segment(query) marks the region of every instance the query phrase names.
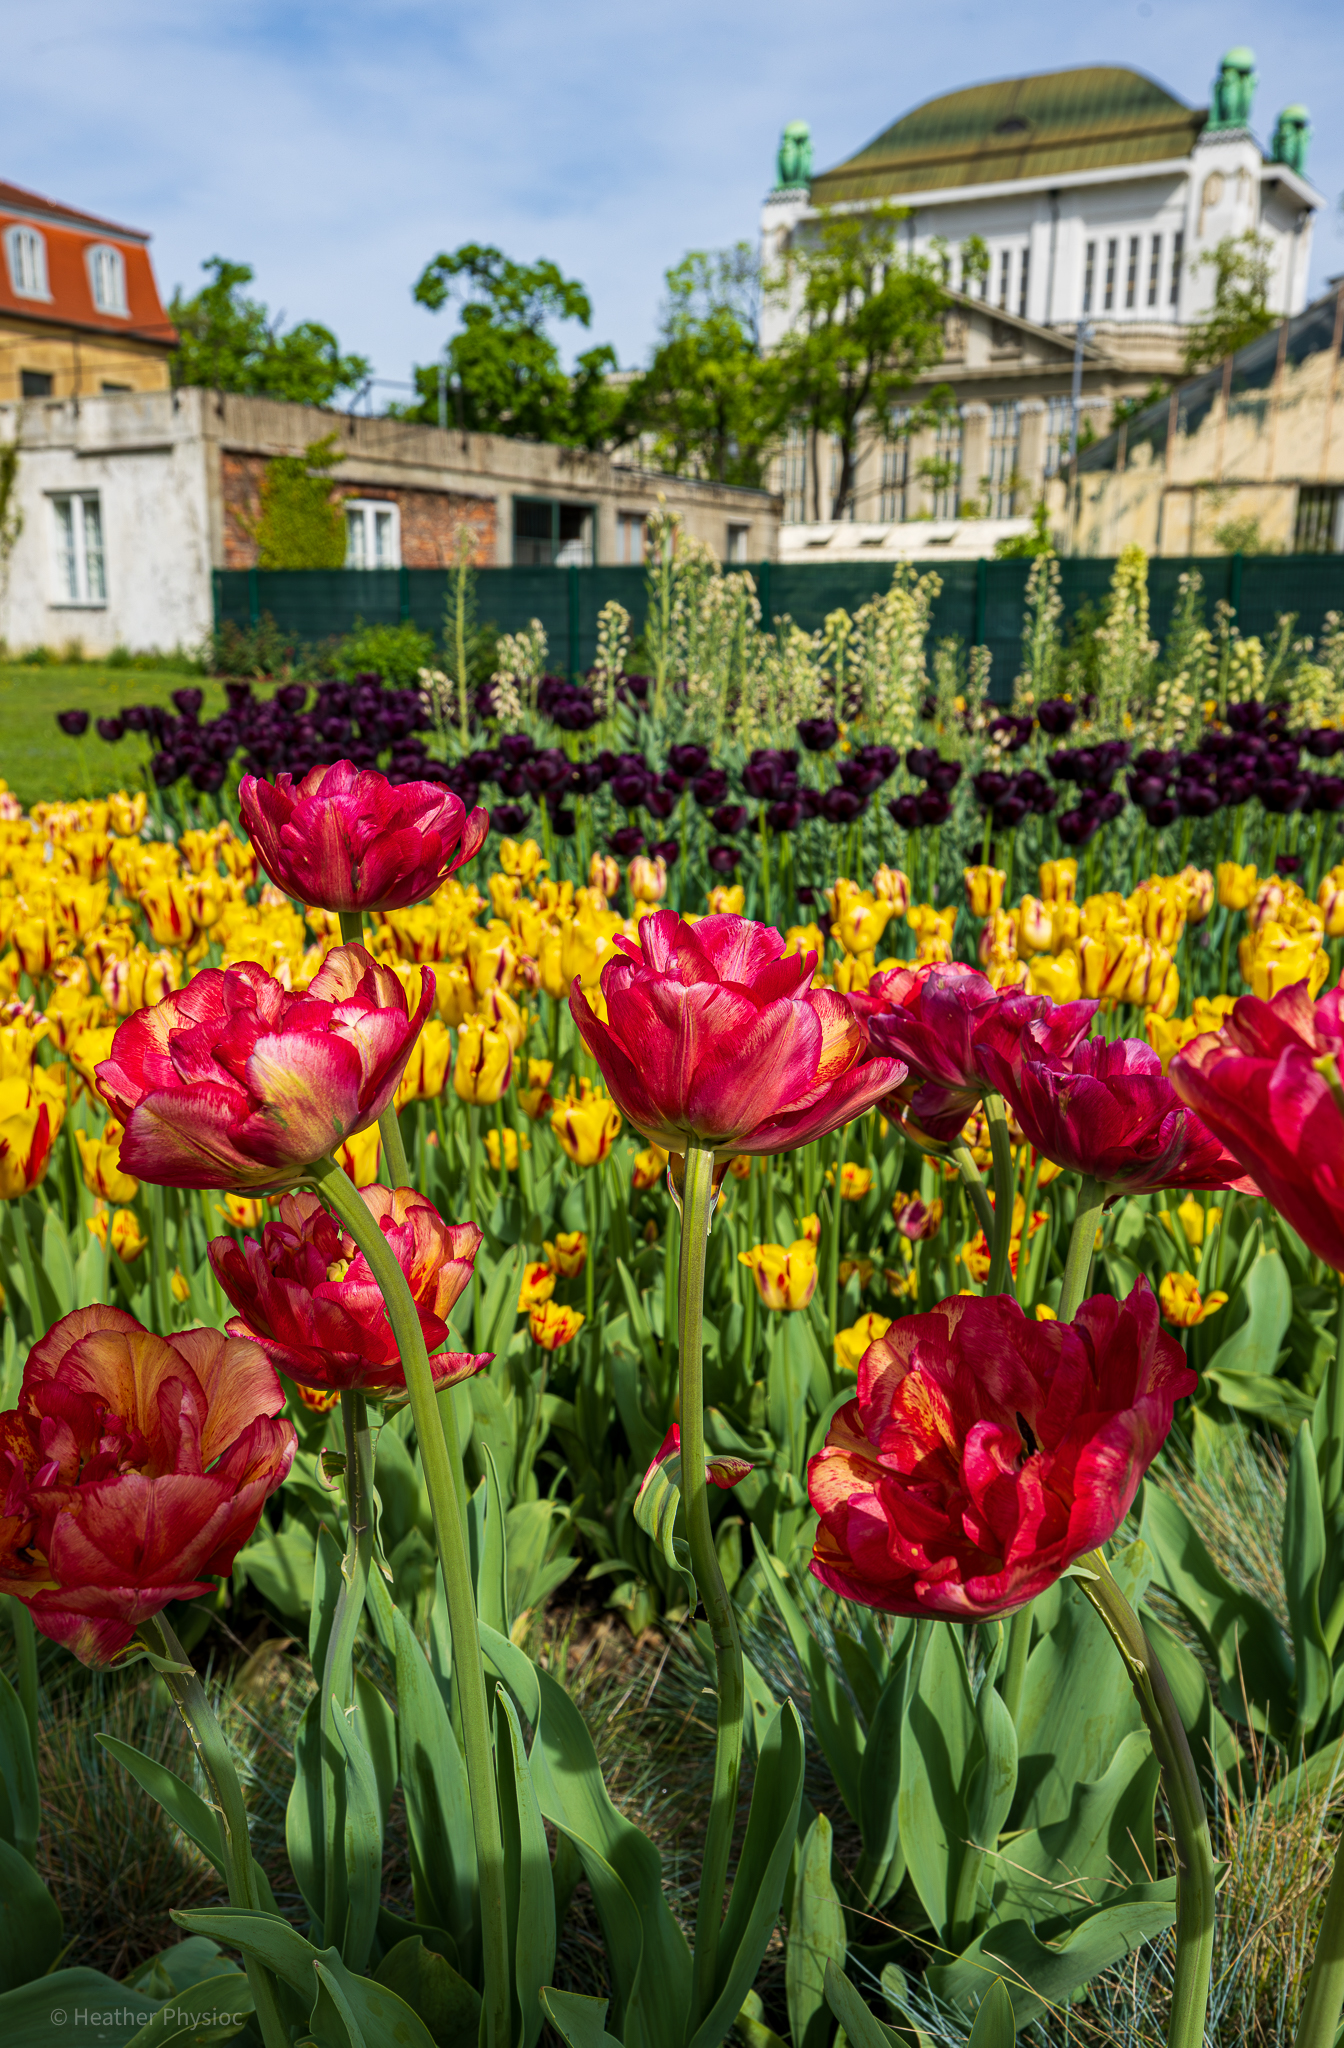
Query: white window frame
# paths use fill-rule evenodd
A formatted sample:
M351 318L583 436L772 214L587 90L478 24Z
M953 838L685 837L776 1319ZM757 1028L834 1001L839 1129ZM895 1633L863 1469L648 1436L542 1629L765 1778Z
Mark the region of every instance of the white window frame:
M642 512L620 509L617 514L617 561L619 565L632 566L642 566L645 560L647 515Z
M22 224L14 224L5 231L6 260L12 290L17 297L49 302L51 297L44 236L36 228Z
M345 567L362 570L398 569L402 566L399 507L394 500L352 498L344 500L347 542ZM383 555L378 552L377 541L380 520L386 520L390 546ZM358 545L355 538L356 529L363 535Z
M51 492L50 496L53 545L54 605L61 608L100 609L107 605L106 555L100 495L97 491Z
M85 261L93 303L97 311L107 317L129 318L125 259L122 251L113 244L93 244L85 250Z
M750 534L750 524L745 522L728 522L726 543L725 562L730 567L744 567L749 560L748 549Z

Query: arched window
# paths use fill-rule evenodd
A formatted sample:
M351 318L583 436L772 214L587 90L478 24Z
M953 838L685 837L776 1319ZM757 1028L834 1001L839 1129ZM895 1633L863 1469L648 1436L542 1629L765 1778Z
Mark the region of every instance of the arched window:
M110 245L95 245L87 251L87 261L94 304L99 311L105 314L124 316L128 313L124 261L120 250Z
M50 297L48 282L44 236L34 228L16 225L9 228L4 236L11 288L16 296L45 300Z

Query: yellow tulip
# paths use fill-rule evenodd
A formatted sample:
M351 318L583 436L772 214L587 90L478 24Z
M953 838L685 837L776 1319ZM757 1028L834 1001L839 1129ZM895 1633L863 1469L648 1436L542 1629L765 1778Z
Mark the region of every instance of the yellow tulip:
M142 791L131 795L124 791L113 792L108 799L109 818L113 831L120 835L127 836L138 834L143 826L147 811L147 795Z
M1167 1273L1160 1282L1159 1299L1162 1313L1167 1320L1178 1327L1191 1327L1200 1324L1227 1304L1228 1294L1216 1290L1205 1297L1201 1295L1195 1276L1187 1271Z
M398 1111L413 1101L433 1099L443 1092L453 1049L451 1035L445 1024L432 1017L427 1020L415 1042L395 1094L395 1101Z
M559 1232L555 1241L545 1241L544 1247L547 1263L558 1277L573 1278L582 1273L588 1256L588 1241L584 1231Z
M1317 945L1271 920L1239 942L1238 961L1242 976L1257 997L1267 1000L1284 988L1306 980L1314 1000L1329 971L1329 956Z
M545 1351L554 1351L567 1345L577 1336L585 1320L584 1314L576 1309L547 1300L532 1311L529 1324L532 1340Z
M140 895L140 905L150 929L151 938L157 946L185 947L191 943L197 928L186 886L177 878L163 877L148 884Z
M742 915L745 905L745 887L740 884L711 886L708 901L710 915Z
M952 958L952 944L957 913L957 905L951 905L941 910L929 904L911 906L906 914L907 924L917 937L917 963L946 962Z
M846 1161L842 1166L840 1178L840 1194L842 1199L855 1202L863 1200L871 1189L873 1182L872 1170L861 1168L854 1162ZM834 1167L828 1174L829 1183L834 1184Z
M651 1146L636 1154L632 1169L632 1187L639 1192L648 1191L657 1185L666 1170L669 1154L660 1147Z
M510 922L510 914L522 888L521 880L517 877L495 872L490 876L487 884L496 918Z
M531 1120L537 1121L554 1106L549 1087L553 1073L553 1061L529 1058L527 1065L527 1086L519 1085L517 1092L520 1107Z
M81 938L90 933L102 923L109 902L109 890L106 883L80 882L72 887L68 885L61 890L57 898L57 908L60 919L73 936Z
M1081 911L1076 903L1065 901L1051 906L1051 949L1056 955L1068 950L1076 951L1082 928Z
M554 1292L557 1277L554 1269L545 1261L528 1262L524 1268L517 1305L517 1313L524 1314L549 1301Z
M488 990L479 1000L478 1013L487 1027L503 1031L514 1053L519 1052L527 1034L529 1013L521 1009L511 996L498 987Z
M800 1238L787 1247L772 1243L762 1244L739 1254L739 1261L751 1270L762 1302L768 1308L782 1310L801 1310L809 1304L815 1292L818 1277L816 1245L808 1238Z
M606 1158L622 1126L622 1119L614 1103L605 1095L593 1094L577 1101L566 1100L555 1104L550 1117L551 1127L571 1161L584 1167L596 1165Z
M666 893L667 879L667 861L661 856L651 857L638 854L631 862L627 870L627 883L634 903L655 904L661 902Z
M1176 944L1185 926L1188 897L1183 885L1178 880L1154 877L1132 894L1126 903L1129 912L1145 939L1170 951Z
M849 1257L839 1261L838 1272L839 1285L845 1287L852 1278L857 1277L861 1293L871 1284L875 1268L874 1260L866 1257Z
M591 857L589 867L588 886L606 901L615 896L619 887L620 877L619 866L613 857L595 851Z
M466 955L467 969L473 989L479 998L496 986L507 991L512 988L517 968L517 950L507 926L493 922L487 929L474 928L468 935Z
M883 1337L891 1326L891 1320L875 1313L867 1313L847 1329L837 1332L834 1341L837 1369L856 1374L863 1357L871 1345Z
M1152 1007L1162 1016L1173 1015L1179 988L1179 982L1170 952L1160 945L1144 941L1138 949L1122 999L1137 1006Z
M89 1026L81 1027L73 1033L66 1049L72 1065L91 1092L97 1093L95 1069L100 1062L109 1058L116 1027L111 1025L103 1026Z
M1221 994L1212 998L1196 997L1193 1006L1193 1020L1197 1034L1219 1031L1234 1008L1237 998Z
M983 920L1000 909L1007 878L1004 871L990 865L976 865L962 870L968 904L972 915Z
M1223 1213L1221 1206L1211 1205L1207 1211L1194 1195L1187 1195L1175 1212L1187 1244L1195 1251L1202 1247L1207 1232L1218 1226ZM1172 1224L1171 1211L1161 1209L1160 1216L1170 1229Z
M503 1135L503 1171L516 1173L518 1166L520 1143L519 1133L511 1127L506 1126ZM488 1162L493 1172L500 1173L501 1152L499 1132L492 1128L485 1132L484 1139ZM531 1141L524 1136L521 1141L522 1149L531 1150Z
M893 915L902 916L908 910L910 899L910 885L908 875L883 863L875 871L872 884L873 892L879 899L889 904Z
M1082 935L1078 948L1079 968L1084 994L1096 998L1122 999L1139 956L1142 941L1137 934L1123 935L1110 933L1103 936Z
M20 1012L0 1027L0 1078L27 1077L33 1069L37 1044L52 1034L49 1016Z
M378 1129L375 1125L343 1141L333 1155L357 1187L365 1187L377 1182L381 1155L381 1139Z
M1187 864L1176 879L1185 886L1187 900L1186 919L1191 924L1201 923L1210 914L1215 902L1215 884L1212 872Z
M837 903L836 918L831 927L831 935L849 955L873 954L893 913L893 905L866 892L849 887L841 897L837 884Z
M785 933L785 957L799 956L809 953L815 953L819 965L824 960L825 940L822 930L816 922L788 927Z
M179 1303L184 1303L189 1300L191 1291L189 1282L180 1267L175 1267L170 1277L170 1288L174 1299Z
M23 971L34 981L49 977L56 965L68 955L71 945L69 934L45 918L34 913L16 917L10 935Z
M810 1242L815 1246L820 1246L821 1226L819 1215L809 1214L800 1218L798 1224L800 1236Z
M500 866L506 875L517 877L521 883L528 884L546 869L548 864L542 859L541 848L535 840L529 839L519 842L507 837L500 842L499 857Z
M1318 887L1316 902L1322 917L1324 936L1332 938L1344 935L1344 864L1337 864L1322 878Z
M229 1222L241 1229L256 1229L262 1222L266 1210L262 1199L243 1196L227 1191L223 1196L223 1213Z
M112 1251L128 1266L140 1257L150 1241L141 1231L134 1212L124 1207L111 1213L111 1231ZM107 1246L109 1210L101 1206L88 1221L87 1227L102 1246Z
M453 1074L455 1092L465 1101L480 1106L491 1106L502 1098L511 1078L513 1054L508 1037L502 1030L487 1026L481 1018L472 1017L464 1020L458 1028L457 1051Z
M1144 1015L1144 1033L1150 1045L1159 1055L1163 1074L1167 1072L1171 1060L1175 1053L1199 1034L1199 1028L1192 1018L1165 1018L1156 1009L1149 1009Z
M77 1129L75 1133L85 1184L91 1193L113 1203L126 1204L134 1199L139 1190L139 1182L120 1166L120 1148L123 1132L119 1124L110 1119L101 1135L91 1135Z
M63 1077L59 1091L47 1077L65 1072L61 1069L36 1069L30 1078L15 1076L0 1080L0 1199L11 1200L29 1190L43 1178L52 1145L62 1125L65 1112Z
M459 1025L474 1010L474 996L469 975L462 966L455 964L435 964L436 1007L441 1020L450 1027Z
M1041 899L1052 905L1075 902L1078 864L1074 857L1043 861L1039 866L1038 875Z
M977 955L983 967L995 960L1001 961L1016 959L1018 929L1016 920L1011 912L993 910L983 920L977 943Z
M1029 992L1045 994L1054 1003L1065 1003L1078 1000L1082 993L1082 987L1078 955L1070 950L1054 955L1040 955L1033 957L1028 965L1026 986Z
M1050 907L1041 899L1030 895L1023 895L1018 913L1017 942L1019 951L1025 956L1050 952L1053 948L1054 925Z

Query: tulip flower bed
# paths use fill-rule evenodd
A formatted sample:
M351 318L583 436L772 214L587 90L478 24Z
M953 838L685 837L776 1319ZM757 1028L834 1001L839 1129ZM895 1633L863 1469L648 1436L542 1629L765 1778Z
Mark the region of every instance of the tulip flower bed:
M605 672L583 687L503 674L474 754L428 706L365 683L258 716L239 686L231 731L201 741L162 725L149 789L88 804L0 807L0 1252L9 1680L0 1683L0 2016L36 2042L58 2008L109 2010L108 2041L171 2039L177 2012L233 2013L215 2033L271 2047L450 2043L748 2047L1038 2041L1336 2040L1344 1876L1330 1883L1333 1787L1344 1745L1344 1106L1338 961L1344 894L1330 804L1277 810L1268 768L1214 809L1092 806L1111 714L1151 731L1156 697L990 714L967 670L925 709L917 591L899 579L890 605L839 639L888 683L835 676L829 709L781 666L719 698ZM162 1685L189 1732L193 1760L109 1727L108 1767L188 1845L174 1943L104 1976L51 1896L38 1786L63 1669L113 1689ZM1231 694L1232 656L1184 764L1301 755L1297 699ZM655 1825L612 1757L611 1733L665 1682L686 1707L657 1746L660 1795L684 1779L692 1822ZM983 778L1058 737L1071 708L1082 832ZM568 1632L606 1614L629 1635L629 1677L609 1708L569 1683ZM284 1765L251 1761L236 1700L254 1673L236 1651L293 1643L267 1737ZM285 774L279 713L307 720ZM719 821L734 782L756 811Z

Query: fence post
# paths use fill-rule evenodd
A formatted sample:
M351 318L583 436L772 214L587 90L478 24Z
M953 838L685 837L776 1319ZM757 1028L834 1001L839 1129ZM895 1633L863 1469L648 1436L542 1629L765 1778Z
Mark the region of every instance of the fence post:
M578 677L579 668L580 604L579 569L577 563L571 563L569 567L568 608L568 672L572 680Z
M400 618L403 623L409 622L411 616L409 570L403 562L399 569L399 600Z
M983 555L977 558L975 626L973 645L978 646L985 644L985 634L987 611L987 587L988 565L987 559Z
M251 627L256 628L260 622L259 583L259 570L255 564L248 569L248 590L249 616Z

